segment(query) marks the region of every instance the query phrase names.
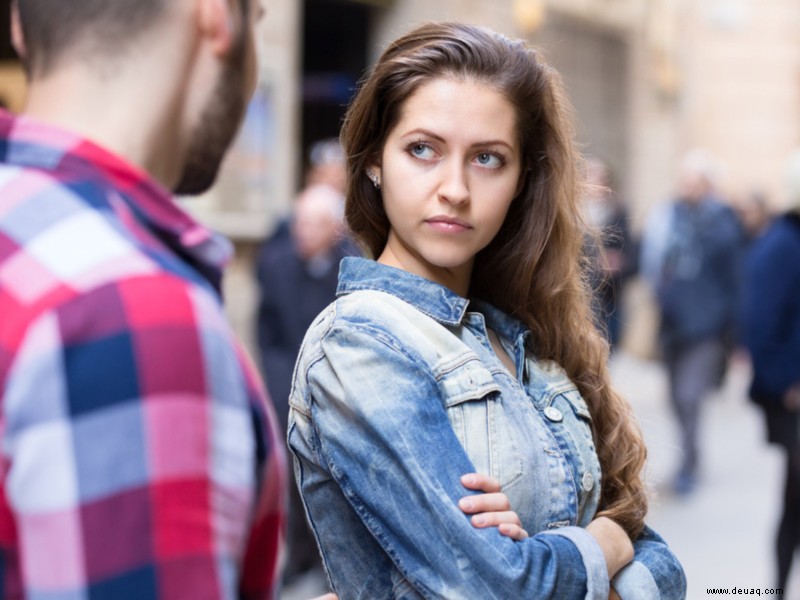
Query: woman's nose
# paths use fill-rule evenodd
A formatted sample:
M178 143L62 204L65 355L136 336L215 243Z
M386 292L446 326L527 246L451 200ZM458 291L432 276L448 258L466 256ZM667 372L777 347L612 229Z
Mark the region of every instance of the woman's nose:
M467 177L467 172L464 164L459 161L454 161L446 165L443 174L443 178L439 190L439 194L440 198L454 205L459 205L463 204L469 200L469 187Z

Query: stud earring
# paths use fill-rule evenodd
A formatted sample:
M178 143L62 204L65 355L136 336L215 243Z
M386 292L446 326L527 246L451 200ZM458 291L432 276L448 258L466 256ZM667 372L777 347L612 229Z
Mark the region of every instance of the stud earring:
M369 179L372 181L373 185L376 189L380 189L381 184L378 175L373 172L372 170L368 169L367 168L366 173Z

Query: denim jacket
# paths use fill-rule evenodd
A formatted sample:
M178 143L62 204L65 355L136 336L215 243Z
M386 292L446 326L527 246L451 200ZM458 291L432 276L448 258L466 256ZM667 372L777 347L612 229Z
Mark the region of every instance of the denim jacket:
M288 440L295 457L295 473L332 587L342 600L404 598L491 599L607 599L610 584L601 548L584 529L596 512L601 490L601 473L592 437L590 412L575 386L556 364L536 360L526 349L527 328L488 304L466 299L427 279L365 259L345 258L341 266L337 300L318 317L307 333L296 365L290 401ZM663 540L648 528L635 543L635 560L618 574L613 584L623 600L672 600L686 597L683 570ZM524 528L535 535L521 541L509 540L494 528L476 529L456 504L467 493L459 477L474 470L498 478ZM495 331L517 367L514 377L499 361L488 342L487 326Z

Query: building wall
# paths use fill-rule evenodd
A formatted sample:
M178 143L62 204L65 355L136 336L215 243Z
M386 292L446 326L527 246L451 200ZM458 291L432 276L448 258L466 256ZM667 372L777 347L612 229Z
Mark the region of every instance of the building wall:
M681 56L686 82L683 98L683 147L704 146L720 157L725 167L724 182L728 192L739 193L755 187L766 190L775 207L784 203L783 172L786 157L797 144L800 125L800 4L792 0L773 0L766 2L751 0L716 0L688 5L684 18L687 33Z
M548 63L560 73L573 108L577 136L583 152L600 158L609 164L619 183L624 196L628 197L629 145L630 115L628 93L628 67L629 53L624 32L566 15L556 13L550 15L542 28L530 37L534 45L542 51Z

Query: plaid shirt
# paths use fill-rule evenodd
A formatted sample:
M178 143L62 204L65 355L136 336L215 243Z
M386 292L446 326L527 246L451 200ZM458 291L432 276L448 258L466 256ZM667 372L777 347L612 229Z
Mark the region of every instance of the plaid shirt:
M225 321L219 295L221 266L230 255L230 245L200 226L176 206L167 192L142 172L88 141L25 117L0 114L0 490L0 592L3 598L136 599L274 598L284 522L285 456L263 389Z

